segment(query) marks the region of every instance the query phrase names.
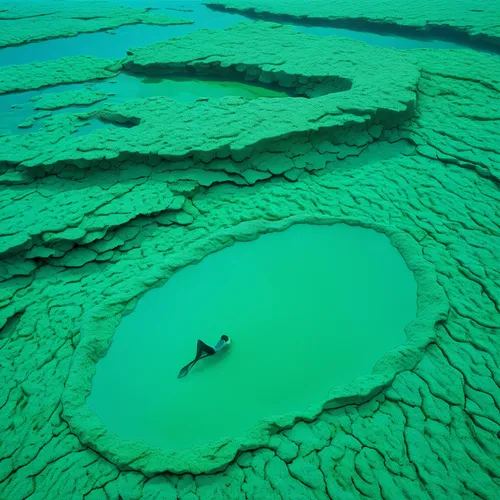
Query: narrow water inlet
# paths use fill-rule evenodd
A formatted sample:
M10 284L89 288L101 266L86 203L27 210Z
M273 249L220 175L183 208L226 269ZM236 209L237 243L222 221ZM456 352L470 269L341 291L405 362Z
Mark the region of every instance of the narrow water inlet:
M121 321L107 355L98 362L87 403L108 428L122 438L144 441L154 446L177 450L227 437L241 437L261 419L292 412L299 414L308 407L324 400L332 388L370 373L375 363L389 350L405 342L404 328L416 315L416 282L400 254L385 235L372 230L338 224L333 226L297 225L283 232L263 235L255 241L240 243L208 256L201 263L181 269L163 287L149 291L138 303L136 309ZM178 371L194 357L198 338L213 346L223 333L229 335L233 342L229 350L198 362L186 378L177 379Z

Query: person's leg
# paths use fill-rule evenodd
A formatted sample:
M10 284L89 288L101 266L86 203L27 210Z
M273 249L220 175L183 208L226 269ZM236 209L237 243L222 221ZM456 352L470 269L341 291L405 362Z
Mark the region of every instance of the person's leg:
M178 378L182 378L186 376L194 365L198 360L208 356L214 355L215 351L213 347L209 346L202 341L198 339L197 346L197 350L195 358L189 363L181 369L178 375Z
M215 354L215 350L210 346L206 344L203 341L199 340L197 342L197 351L195 359L199 359L203 357L209 356Z
M178 375L178 378L182 378L186 376L189 372L192 366L194 365L197 360L195 359L189 363L181 369Z

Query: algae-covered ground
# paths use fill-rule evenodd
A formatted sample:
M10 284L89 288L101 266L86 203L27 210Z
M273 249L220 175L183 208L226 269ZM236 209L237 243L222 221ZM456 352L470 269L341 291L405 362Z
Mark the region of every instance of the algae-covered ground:
M54 1L42 2L17 3L8 1L0 5L0 47L4 47L63 37L72 37L82 33L87 33L110 30L121 26L133 24L145 24L168 25L193 23L192 21L175 17L162 13L151 12L151 8L132 8L109 4L105 2L93 2L79 3Z
M231 97L184 102L161 96L100 105L95 109L45 116L38 130L22 135L0 134L0 499L301 499L500 498L500 263L500 66L498 56L477 51L403 50L368 46L354 40L306 35L289 26L259 21L219 30L205 30L150 46L131 49L121 60L80 56L6 67L0 74L0 99L22 92L53 87L55 92L34 97L42 113L68 106L97 103L103 96L95 90L69 89L62 84L90 83L130 74L153 79L175 77L241 82L287 95L278 99ZM406 327L406 343L382 356L371 375L334 388L306 412L260 422L246 434L174 452L139 441L129 441L111 432L86 404L98 361L106 354L119 323L149 289L164 285L176 271L236 242L243 242L298 224L348 224L385 233L412 271L417 285L417 317ZM488 2L477 2L469 9L486 11L482 17L449 8L438 20L449 29L480 36L493 46L500 21ZM399 18L437 20L423 2L398 6ZM58 36L68 36L66 18L33 3L31 17L59 16L51 29ZM297 15L297 3L273 2L280 14ZM28 17L21 8L2 9L1 20ZM229 1L227 6L263 9L264 1ZM386 19L395 17L389 2L375 3ZM92 25L118 26L114 12L111 20L92 21ZM42 28L22 40L47 38ZM363 16L377 24L378 13L367 9ZM96 3L81 7L94 20ZM307 2L317 13L324 18L318 2ZM7 31L9 44L17 43L14 30Z
M408 0L401 2L387 0L310 0L306 2L298 0L204 0L204 3L212 8L240 12L250 16L262 17L268 20L284 20L314 24L347 27L351 29L382 31L409 35L434 36L481 44L485 46L490 45L498 48L500 44L499 5L493 0Z

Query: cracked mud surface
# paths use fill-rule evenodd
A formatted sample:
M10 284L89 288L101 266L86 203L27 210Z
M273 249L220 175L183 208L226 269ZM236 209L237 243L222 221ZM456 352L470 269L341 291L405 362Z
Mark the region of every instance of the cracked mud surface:
M125 62L107 60L98 67L83 58L70 59L80 80L73 80L64 60L58 62L59 73L53 76L54 63L39 63L31 84L20 80L26 68L7 68L13 83L2 77L4 92L72 81L115 76L124 66L131 72L215 74L223 72L296 90L302 97L250 101L234 98L183 105L169 100L151 99L104 107L104 111L48 118L45 127L24 137L0 137L1 282L0 287L0 498L172 499L193 500L216 499L498 498L500 491L499 343L500 323L500 216L498 124L500 117L500 69L495 57L470 52L402 51L368 47L355 42L329 38L314 47L315 39L272 24L256 23L217 33L201 32L148 49L135 50ZM412 269L434 278L430 288L419 284L419 300L436 305L431 335L422 336L422 322L413 331L420 342L409 356L395 356L379 368L385 381L364 392L361 387L328 405L316 418L287 422L236 451L226 444L202 451L201 470L193 470L190 455L176 457L176 466L165 456L109 436L84 405L95 363L107 348L119 320L150 287L161 285L175 270L225 246L283 228L297 221L321 223L343 222L388 231ZM73 137L70 133L90 116L108 122L111 128Z

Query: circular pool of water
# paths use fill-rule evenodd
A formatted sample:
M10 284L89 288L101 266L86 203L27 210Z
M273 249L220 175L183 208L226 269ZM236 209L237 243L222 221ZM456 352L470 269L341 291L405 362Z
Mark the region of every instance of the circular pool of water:
M283 232L267 234L251 242L239 243L208 256L201 263L183 268L162 287L150 291L139 301L135 310L121 320L108 353L98 362L87 404L108 428L122 438L138 440L174 451L224 438L239 438L262 419L290 412L300 413L310 406L325 400L330 389L370 373L375 363L389 350L405 342L405 326L416 317L416 281L401 256L386 236L373 230L338 224L331 226L297 225ZM234 342L229 350L200 361L185 378L177 379L178 371L195 356L197 338L213 346L223 333L229 335Z

